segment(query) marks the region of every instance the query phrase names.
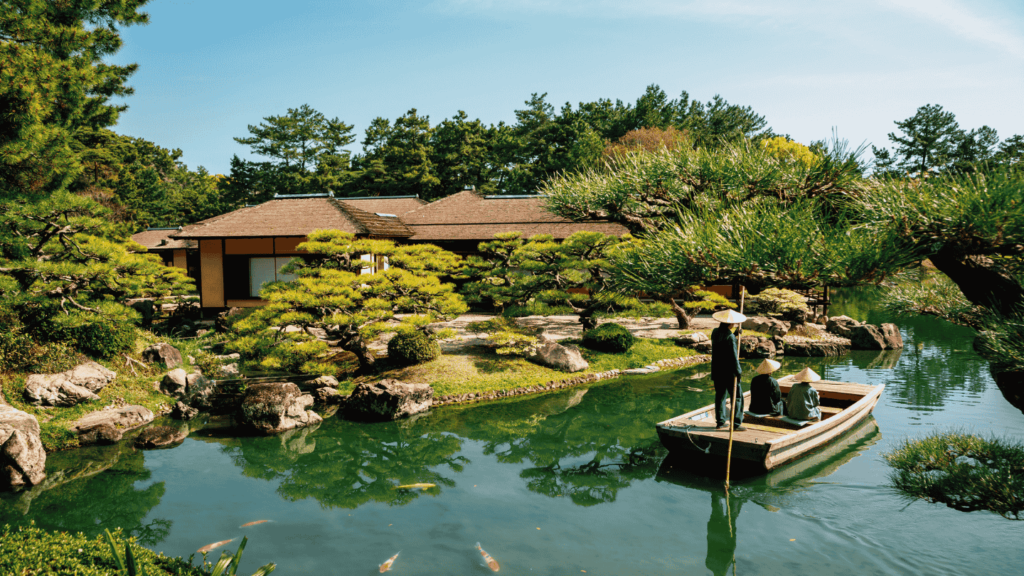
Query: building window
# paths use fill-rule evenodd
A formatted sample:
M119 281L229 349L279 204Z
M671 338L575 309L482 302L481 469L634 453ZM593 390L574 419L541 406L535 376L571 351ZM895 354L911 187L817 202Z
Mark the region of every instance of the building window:
M255 257L249 258L249 297L258 298L260 290L265 283L277 281L289 281L295 279L295 275L281 273L281 269L292 260L293 256L280 256L276 257Z

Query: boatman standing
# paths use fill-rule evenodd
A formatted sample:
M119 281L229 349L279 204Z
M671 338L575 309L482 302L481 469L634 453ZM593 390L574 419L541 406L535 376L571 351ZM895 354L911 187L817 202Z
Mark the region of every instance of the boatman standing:
M712 352L711 375L715 390L715 412L717 429L725 428L728 416L725 399L728 394L731 398L735 388L737 398L733 398L735 406L734 421L736 430L743 431L742 423L743 415L743 391L739 381L742 371L738 358L737 337L741 332L739 325L746 320L746 316L733 310L726 310L714 313L712 318L722 323L711 332ZM735 324L737 328L736 333L731 330Z

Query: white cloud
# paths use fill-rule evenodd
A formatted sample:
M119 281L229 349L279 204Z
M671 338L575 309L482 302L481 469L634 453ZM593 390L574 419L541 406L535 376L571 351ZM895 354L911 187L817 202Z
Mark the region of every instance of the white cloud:
M1016 58L1024 60L1024 37L1014 29L993 18L982 16L955 0L879 0L883 6L901 11L922 19L929 20L966 39L996 46Z

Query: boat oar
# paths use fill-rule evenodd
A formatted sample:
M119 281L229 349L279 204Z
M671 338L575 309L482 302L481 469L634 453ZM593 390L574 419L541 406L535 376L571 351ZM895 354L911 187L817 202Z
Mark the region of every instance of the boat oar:
M725 483L725 490L728 494L731 468L731 456L733 443L734 425L736 413L737 393L739 376L734 379L734 385L732 391L729 425L729 435L727 457L727 465ZM741 346L742 323L737 330L737 358L739 357ZM745 287L741 287L740 306L739 314L742 314L744 307Z

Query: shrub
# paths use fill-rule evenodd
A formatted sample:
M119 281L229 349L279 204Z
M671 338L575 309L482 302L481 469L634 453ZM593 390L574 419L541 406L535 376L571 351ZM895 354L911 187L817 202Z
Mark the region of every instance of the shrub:
M438 358L441 353L440 347L437 342L432 340L424 333L417 331L399 332L388 342L388 356L391 361L399 365L412 365L427 362Z
M0 334L0 372L9 371L13 372L23 370L32 366L44 355L45 347L38 345L31 337L24 333L4 330Z
M592 350L611 353L622 353L628 351L634 343L635 339L629 331L620 325L613 323L605 323L594 329L588 331L583 334L582 345Z
M502 331L492 333L487 337L488 345L493 348L496 354L501 355L528 356L536 350L538 341L536 337L512 331Z
M960 511L990 510L1008 519L1021 520L1024 512L1024 476L1019 471L1024 468L1024 444L1014 440L986 439L975 435L958 432L938 432L917 440L905 440L882 456L893 469L889 476L890 485L909 497L942 503Z
M747 311L763 314L782 314L797 310L810 311L806 304L806 298L791 290L774 288L769 288L756 295L750 297L750 307Z
M112 556L110 547L103 536L91 539L81 533L73 534L59 531L48 532L33 526L12 527L6 526L0 528L0 574L76 574L82 576L109 576L125 574L121 570L117 559ZM134 557L147 574L178 574L182 576L205 576L208 571L190 564L181 558L170 558L133 544ZM122 550L131 539L125 538L120 529L113 534L116 545Z
M83 353L106 358L133 348L137 337L137 332L134 320L138 314L130 308L117 305L103 306L102 315L73 312L69 314L55 314L48 323L47 338L53 342L65 342L72 345Z

